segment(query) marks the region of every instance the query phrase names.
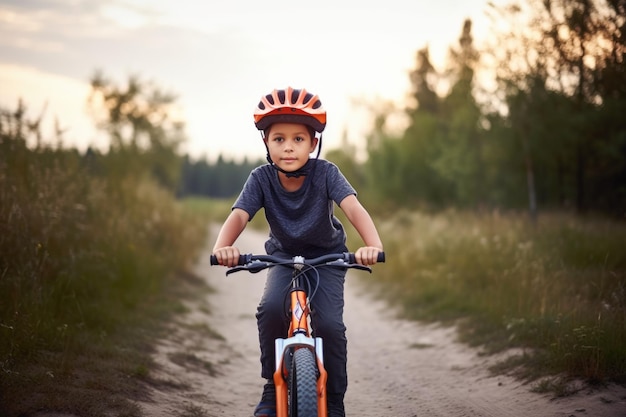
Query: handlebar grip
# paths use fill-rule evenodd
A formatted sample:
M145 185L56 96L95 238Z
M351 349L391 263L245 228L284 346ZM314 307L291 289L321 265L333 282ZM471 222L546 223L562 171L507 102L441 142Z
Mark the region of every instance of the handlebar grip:
M385 263L385 252L379 252L377 258L377 262ZM356 263L356 258L354 253L348 253L348 262L351 263Z
M248 254L241 254L240 253L239 258L237 265L244 265L250 262L250 255ZM220 265L218 261L216 256L212 254L211 256L210 254L210 264L213 265Z

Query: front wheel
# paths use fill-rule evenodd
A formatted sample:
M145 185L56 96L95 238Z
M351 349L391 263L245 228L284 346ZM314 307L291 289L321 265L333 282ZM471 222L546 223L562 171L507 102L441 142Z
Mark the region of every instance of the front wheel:
M317 398L317 369L314 354L309 348L300 348L295 350L292 360L291 368L289 372L288 385L289 417L318 417Z

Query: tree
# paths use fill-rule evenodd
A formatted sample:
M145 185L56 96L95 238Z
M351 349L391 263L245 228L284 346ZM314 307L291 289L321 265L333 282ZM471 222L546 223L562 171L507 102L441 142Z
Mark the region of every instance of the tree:
M368 157L365 166L366 179L369 193L375 197L379 202L383 201L396 203L402 201L407 194L403 174L405 170L400 161L399 139L389 134L386 126L388 119L396 109L388 102L380 106L369 105L369 109L373 114L373 123L372 130L366 138Z
M478 62L479 55L473 44L472 27L472 21L468 19L464 23L457 48L451 47L450 52L449 68L447 74L452 86L449 92L443 99L439 116L442 130L438 140L439 154L434 163L438 173L444 178L455 184L455 199L458 204L480 207L485 204L485 177L483 169L484 162L482 153L483 143L482 131L480 127L481 111L474 97L474 80L475 68Z
M357 189L365 189L365 176L363 172L362 165L358 163L356 158L357 152L356 146L348 142L348 135L345 130L342 135L341 144L339 148L329 150L326 155L326 159L334 163L339 166L342 172L351 184Z
M98 72L92 77L91 84L92 88L88 102L97 126L109 134L110 140L109 159L114 163L108 173L116 172L120 175L150 175L166 188L174 191L178 185L182 161L178 154L178 148L185 139L184 130L184 123L172 117L176 96L162 91L155 85L141 81L138 77L130 77L125 87L119 87Z
M509 33L496 36L499 45L491 51L501 64L498 69L501 88L509 98L504 100L510 104L508 118L515 123L510 126L518 131L517 137L524 142L524 157L532 162L533 169L543 173L535 176L538 192L545 191L543 198L546 203L574 201L579 213L591 208L606 210L626 203L623 197L615 199L616 195L624 195L623 180L625 174L624 141L625 124L616 109L625 109L626 73L624 58L626 47L626 6L623 0L529 0L525 6L514 3L495 9L498 22L507 21ZM539 149L551 158L537 159ZM533 126L533 135L529 134L527 126Z
M416 58L416 67L409 75L412 87L410 94L411 101L405 110L409 120L409 124L402 137L398 154L399 163L402 168L401 175L404 181L405 202L418 202L432 206L441 206L446 204L454 193L455 186L447 179L442 177L436 168L436 162L441 154L440 142L442 129L440 116L442 109L441 99L436 92L436 86L440 79L440 75L431 62L428 46L417 51Z

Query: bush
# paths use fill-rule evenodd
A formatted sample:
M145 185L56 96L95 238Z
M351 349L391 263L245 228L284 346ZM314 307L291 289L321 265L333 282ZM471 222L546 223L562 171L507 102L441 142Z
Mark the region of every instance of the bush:
M33 385L24 369L43 357L53 356L58 364L68 372L67 365L82 350L108 344L114 334L128 332L141 312L157 303L164 288L177 272L188 268L204 242L207 226L204 218L187 210L167 191L148 178L108 176L105 170L95 174L87 159L75 150L56 149L39 145L31 150L21 135L3 129L0 123L0 370L0 404L7 391Z

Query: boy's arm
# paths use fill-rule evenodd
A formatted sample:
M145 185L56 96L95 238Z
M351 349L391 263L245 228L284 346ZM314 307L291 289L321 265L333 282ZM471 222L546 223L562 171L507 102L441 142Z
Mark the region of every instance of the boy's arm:
M228 266L231 267L236 265L240 254L239 249L233 246L238 237L243 231L248 223L249 217L248 213L242 209L234 208L222 226L217 238L213 249L213 253L216 257L220 265Z
M370 215L358 200L355 195L350 195L340 202L340 207L346 215L348 219L358 232L366 246L359 248L355 253L356 261L364 265L374 265L377 261L378 253L383 251L383 245L375 225Z

